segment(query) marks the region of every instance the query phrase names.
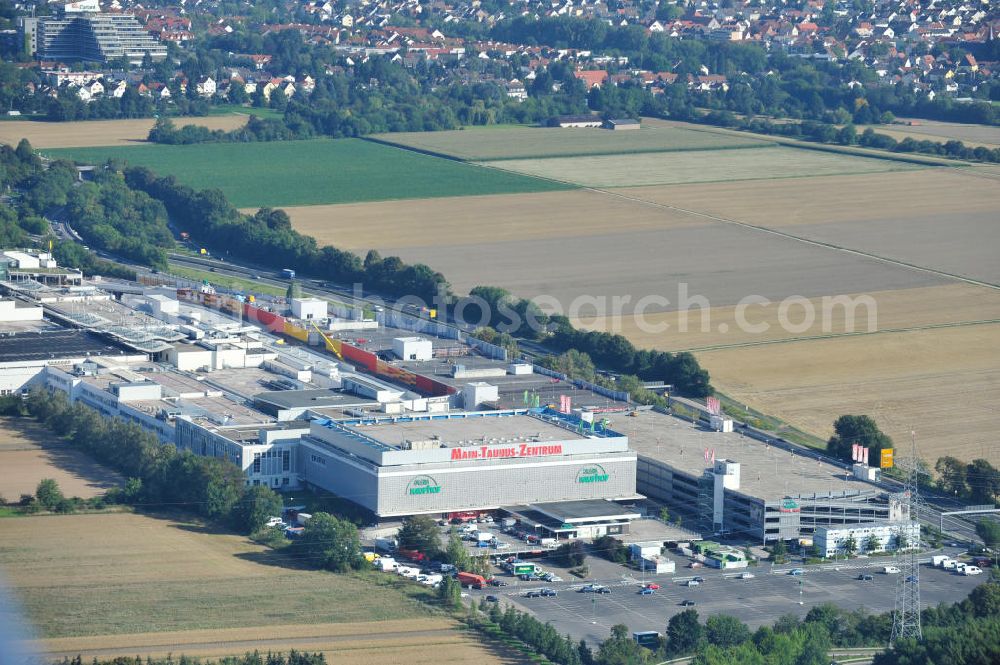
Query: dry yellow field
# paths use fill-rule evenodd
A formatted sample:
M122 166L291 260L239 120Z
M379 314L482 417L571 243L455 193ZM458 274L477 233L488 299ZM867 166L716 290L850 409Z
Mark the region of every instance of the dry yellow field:
M239 654L255 650L290 650L323 653L330 663L353 665L373 665L391 662L433 661L448 664L481 663L488 665L516 664L529 661L480 643L473 635L460 631L455 622L441 618L384 620L376 623L313 624L290 626L258 626L246 628L103 636L40 640L31 644L35 650L53 658L72 657L81 653L85 661L90 658L108 658L139 653L144 656L163 657L172 654L208 658Z
M1000 195L1000 183L971 176L964 170L940 168L861 175L847 175L785 180L747 181L617 189L615 193L647 201L739 220L768 227L779 228L791 225L845 222L890 217L904 218L920 215L942 215L995 212Z
M599 192L584 190L545 193L479 196L285 208L296 230L341 248L362 251L375 247L441 247L502 242L517 242L570 236L575 237L608 234L610 225L621 232L703 225L707 220L607 196Z
M897 125L872 125L871 129L875 132L888 135L896 139L901 140L908 137L917 140L926 140L943 143L952 140L959 140L969 147L975 147L982 146L990 148L1000 147L1000 128L981 125L976 125L919 119L915 119L913 126ZM858 132L861 132L868 127L857 127Z
M851 326L848 308L835 301L824 303L821 297L808 298L799 303L789 304L784 319L805 329L786 330L781 324L780 301L769 304L751 304L742 310L742 319L737 318L736 307L694 308L687 313L675 311L647 313L641 318L634 316L577 319L574 323L582 328L623 334L641 348L658 348L676 350L706 350L712 347L747 346L801 338L820 338L848 333L863 334L873 330L880 336L894 330L957 325L970 322L991 321L1000 322L1000 290L960 283L946 285L845 295L856 305ZM807 308L813 312L815 319L812 325L805 327ZM871 298L871 309L863 298Z
M0 122L0 143L15 145L23 138L27 138L35 149L91 147L129 145L144 142L155 120L149 119L135 119L65 122L15 121ZM178 127L188 124L200 125L211 129L232 130L245 125L250 116L233 114L207 117L173 118Z
M9 501L16 501L21 494L34 494L39 481L48 478L56 480L65 496L87 498L102 494L108 489L121 484L123 480L119 474L95 462L85 454L70 448L32 420L0 418L0 496Z
M39 638L31 645L55 659L82 654L85 662L94 657L181 654L204 656L238 655L250 651L320 650L334 662L358 665L429 660L445 663L521 663L517 657L497 651L458 629L454 621L396 589L398 578L374 573L348 576L291 567L283 556L235 535L217 532L198 523L172 517L117 513L12 518L0 520L0 572ZM0 604L0 621L9 622L12 607Z
M318 570L290 568L285 557L239 536L217 532L198 523L172 517L116 513L11 518L0 520L0 570L40 636L48 638L307 624L378 622L427 615L425 605L380 582L384 578L335 575ZM364 602L342 602L346 598L364 598Z
M916 432L919 453L932 463L941 455L954 455L962 459L981 457L1000 463L1000 445L993 433L996 418L994 406L1000 401L1000 323L974 326L785 343L756 347L701 352L696 355L713 376L713 382L728 395L766 413L780 417L824 439L832 433L832 422L842 414L869 414L898 442L908 442L911 430Z

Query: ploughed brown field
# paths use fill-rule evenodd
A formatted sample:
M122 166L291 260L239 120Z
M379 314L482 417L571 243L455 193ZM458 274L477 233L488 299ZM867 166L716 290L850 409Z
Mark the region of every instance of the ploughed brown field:
M91 498L125 482L119 474L97 463L85 454L70 447L33 420L26 419L0 418L0 496L10 502L16 502L22 494L34 494L41 479L50 478L56 480L65 497Z
M845 413L868 413L880 420L892 434L905 438L912 428L925 433L920 450L931 460L945 453L1000 460L988 427L969 427L988 404L1000 401L999 325L984 323L1000 320L1000 266L993 251L1000 243L995 203L1000 199L1000 179L984 168L925 168L860 174L778 178L763 164L766 179L582 190L537 194L405 201L287 209L296 228L322 241L363 252L370 248L427 264L444 273L459 294L482 284L506 287L521 297L552 296L565 313L587 325L616 331L614 312L622 312L617 328L640 346L694 351L713 373L713 383L727 394L824 438L830 435L834 418ZM822 321L793 332L777 327L778 303L797 295L821 309L824 297L869 295L877 304L877 334L846 336L842 311L835 307L825 330ZM762 296L774 304L747 310L749 320L771 324L766 334L741 332L734 315L736 304L751 294ZM688 333L678 332L678 302L704 295L711 313L711 327L702 331L698 309L692 313ZM673 323L667 332L642 330L631 315L639 308L652 323ZM861 390L850 374L860 362L869 373ZM787 310L792 323L803 322L794 305ZM942 358L961 359L950 372ZM711 151L706 166L717 162L719 151ZM860 331L867 332L867 321L859 315ZM744 152L766 156L767 148Z
M152 118L141 119L102 120L73 122L15 121L0 122L0 143L15 145L23 138L27 138L33 147L41 149L131 145L144 142L155 122ZM233 114L207 117L184 117L174 118L175 125L179 127L190 124L228 131L245 125L249 116Z

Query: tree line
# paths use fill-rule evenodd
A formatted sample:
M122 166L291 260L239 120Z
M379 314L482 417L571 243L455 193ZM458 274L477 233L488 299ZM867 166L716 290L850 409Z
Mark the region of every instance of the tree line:
M85 660L80 656L56 661L55 665L326 665L327 661L322 653L299 652L293 649L286 655L280 652L263 654L257 651L239 656L230 656L209 660L182 655L159 658L132 656L121 656L108 660L99 659Z
M939 476L933 484L940 491L948 495L966 500L972 504L996 504L1000 495L1000 470L984 458L975 459L970 462L964 462L952 456L945 456L938 459L934 468ZM866 415L843 415L834 422L834 433L827 442L827 453L845 462L852 461L853 444L858 444L867 449L870 465L879 465L881 450L894 448L893 440L882 431L871 417ZM930 485L930 468L921 477Z
M127 480L123 488L112 489L106 496L107 501L150 507L178 507L246 533L252 533L262 528L270 516L280 514L283 504L281 498L267 487L247 486L243 470L227 459L198 456L189 451L178 451L173 444L162 444L156 436L138 424L117 418L107 418L97 411L78 402L71 403L63 392L37 388L23 400L18 396L6 396L0 404L0 411L8 415L27 415L36 419L72 445L125 476Z

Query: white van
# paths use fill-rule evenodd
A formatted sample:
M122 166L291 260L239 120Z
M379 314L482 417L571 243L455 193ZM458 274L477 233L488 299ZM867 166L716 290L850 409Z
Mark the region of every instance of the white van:
M964 575L968 576L981 574L983 571L979 567L971 565L965 565L961 572Z
M900 573L900 568L893 566L887 566L883 567L883 574L896 574Z

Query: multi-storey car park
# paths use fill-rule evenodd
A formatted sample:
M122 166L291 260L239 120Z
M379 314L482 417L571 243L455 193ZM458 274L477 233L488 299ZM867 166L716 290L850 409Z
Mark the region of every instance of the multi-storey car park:
M820 456L790 447L770 445L737 431L721 432L710 429L706 424L668 416L652 411L639 411L613 425L628 436L631 446L638 454L637 491L669 506L715 532L727 532L744 535L764 543L812 535L819 526L905 520L902 509L875 486L854 477L850 469L832 464Z

